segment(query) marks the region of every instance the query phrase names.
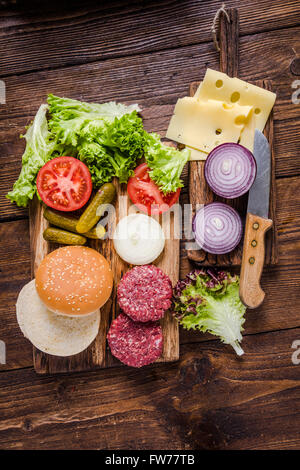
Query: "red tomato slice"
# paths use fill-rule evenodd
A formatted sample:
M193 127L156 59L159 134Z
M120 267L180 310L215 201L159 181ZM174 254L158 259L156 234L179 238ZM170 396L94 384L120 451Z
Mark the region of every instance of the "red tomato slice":
M127 187L128 194L132 202L141 210L149 214L159 214L167 211L174 204L178 201L180 193L180 188L175 192L164 195L159 189L155 182L150 179L149 172L149 168L145 162L137 167L134 172L136 174L129 179Z
M51 160L44 165L40 170L37 177L37 190L42 200L50 207L62 211L73 211L82 207L89 199L92 189L92 182L89 170L85 164L79 160L72 157L62 156Z

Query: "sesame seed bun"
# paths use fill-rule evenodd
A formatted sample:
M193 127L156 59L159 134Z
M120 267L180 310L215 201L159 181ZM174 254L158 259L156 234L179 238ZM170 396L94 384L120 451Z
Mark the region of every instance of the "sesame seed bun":
M17 318L20 327L25 337L29 339L33 345L41 351L51 355L63 357L75 355L85 350L94 340L98 334L100 322L100 312L99 310L88 316L75 317L58 315L48 309L40 299L37 293L34 279L22 288L19 294L16 306Z
M113 277L111 269L106 259L99 253L95 250L87 247L79 246L67 246L58 249L47 255L41 263L36 273L36 289L39 296L43 303L51 310L59 314L71 316L79 316L91 314L104 305L109 298L111 294L113 283Z

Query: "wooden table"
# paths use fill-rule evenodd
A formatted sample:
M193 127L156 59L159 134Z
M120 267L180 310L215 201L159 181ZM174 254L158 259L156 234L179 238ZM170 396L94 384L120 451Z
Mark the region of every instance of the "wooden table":
M16 322L15 305L18 292L30 278L30 260L27 210L18 209L4 197L17 177L24 143L17 138L32 118L48 92L89 101L115 100L140 103L147 130L165 132L176 99L188 94L188 83L201 79L207 66L217 69L219 58L211 40L210 25L220 2L185 1L111 2L74 2L74 6L63 6L63 2L27 2L23 12L18 0L1 8L0 75L6 86L6 104L0 104L0 253L1 274L0 287L0 339L7 345L7 364L0 366L0 448L21 449L184 449L300 449L300 366L292 363L293 343L300 338L300 104L292 104L292 94L300 84L300 5L298 0L245 0L227 1L227 7L239 6L241 26L241 47L240 78L249 80L271 78L278 96L274 116L280 265L265 270L262 282L268 296L261 308L248 312L243 343L245 355L239 360L231 350L209 335L181 332L181 357L178 363L149 366L142 371L123 367L89 373L58 376L36 376L32 366L32 347L23 337ZM180 272L184 276L189 267L183 246ZM183 191L183 202L187 193Z

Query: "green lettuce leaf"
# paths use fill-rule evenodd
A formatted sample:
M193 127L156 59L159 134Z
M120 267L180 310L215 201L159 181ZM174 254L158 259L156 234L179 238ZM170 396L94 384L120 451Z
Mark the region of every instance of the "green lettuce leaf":
M89 103L48 95L48 101L50 108L50 115L49 126L51 131L56 137L57 142L61 145L71 147L80 160L87 165L91 173L93 184L97 187L112 180L114 176L118 177L121 183L127 182L137 164L137 160L143 156L144 134L142 121L137 113L139 109L138 105L127 106L113 102L101 104Z
M158 134L153 133L151 134L147 134L145 145L145 156L147 164L151 171L149 173L151 179L154 180L164 194L171 192L175 192L179 188L183 186L183 182L180 178L183 168L189 159L191 150L185 149L181 151L162 143Z
M106 148L99 144L94 142L83 141L80 146L78 158L82 161L87 165L91 174L92 181L94 186L97 187L106 182L110 182L114 176L114 169L112 165L108 164L109 152Z
M77 100L55 96L51 94L48 97L48 106L44 104L40 108L33 122L25 135L26 147L22 160L22 169L19 177L12 190L7 196L12 201L21 206L26 206L36 193L36 177L39 170L47 161L57 156L66 155L78 158L86 164L90 170L94 186L98 187L106 182L110 182L114 177L118 177L121 183L126 183L137 165L138 161L144 154L150 170L150 176L164 193L174 192L183 185L180 176L183 168L189 157L189 150L179 151L162 143L158 134L149 134L144 130L142 120L137 113L140 109L137 104L127 106L123 104L112 102L102 104L81 102Z
M50 119L49 122L49 127L56 136L57 141L62 144L69 145L76 147L82 139L92 142L93 138L98 134L105 125L118 119L127 114L130 114L135 111L140 111L139 105L135 104L127 106L121 103L111 102L101 104L95 103L89 103L67 98L59 97L49 94L48 99Z
M144 134L142 121L134 110L131 114L126 114L119 118L115 118L113 122L104 122L101 126L93 122L85 124L80 133L77 147L79 158L89 167L92 177L93 183L97 186L110 181L114 176L118 177L121 183L127 182L137 164L137 160L143 156Z
M25 135L20 137L24 137L26 141L26 147L22 159L22 168L18 180L14 183L13 190L8 193L7 196L11 201L16 203L19 206L26 207L29 201L33 198L36 193L36 186L35 182L37 174L40 169L51 157L56 145L52 135L49 131L46 116L48 108L47 104L42 104L39 109L33 121L29 126Z
M219 337L226 344L230 344L238 355L244 354L240 344L242 337L243 325L245 321L244 315L247 308L242 303L239 296L239 277L223 271L216 272L211 270L196 270L189 274L186 279L177 283L174 290L174 313L182 326L187 329L197 329L203 332L208 332Z
M60 120L70 120L79 117L81 118L85 116L90 120L102 118L112 121L116 118L119 118L126 114L129 114L134 111L138 112L141 110L138 104L126 105L114 102L107 102L102 104L96 103L89 103L73 99L56 96L52 94L49 94L47 99L52 117L52 119L59 121Z

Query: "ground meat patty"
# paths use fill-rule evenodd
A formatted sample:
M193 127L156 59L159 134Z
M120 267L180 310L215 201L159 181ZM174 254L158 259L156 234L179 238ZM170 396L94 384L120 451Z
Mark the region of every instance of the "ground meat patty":
M112 323L107 336L108 343L112 354L125 364L134 367L141 367L150 364L161 356L163 347L163 340L162 329L158 323L148 323L134 322L126 315L121 313Z
M156 321L163 317L165 311L169 309L171 305L172 291L172 285L168 276L159 268L153 265L145 265L135 267L124 275L118 286L118 301L121 308L132 320L141 322Z

